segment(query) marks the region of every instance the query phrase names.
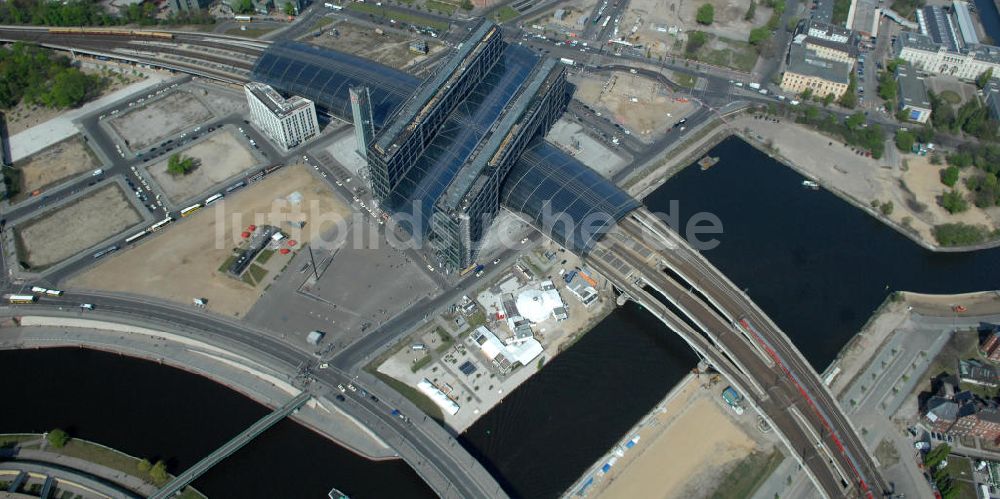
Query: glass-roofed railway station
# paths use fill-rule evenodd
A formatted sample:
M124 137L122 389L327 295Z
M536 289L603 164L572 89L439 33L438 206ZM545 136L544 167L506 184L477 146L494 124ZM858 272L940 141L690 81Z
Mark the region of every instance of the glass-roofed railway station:
M366 152L370 185L375 201L386 211L410 222L403 224L414 236L426 241L440 267L451 272L473 265L477 251L502 203L531 220L550 237L577 253L586 254L612 224L639 205L635 200L588 167L542 138L564 111L569 99L563 66L522 47L505 43L499 26L484 20L470 32L470 36L451 53L424 83L410 75L349 54L286 40L272 44L253 68L252 78L287 93L306 97L329 114L351 122L353 116L369 116L376 132L370 143L358 146ZM367 98L351 100L363 86ZM359 101L370 103L370 109L358 110ZM578 222L551 224L553 218Z

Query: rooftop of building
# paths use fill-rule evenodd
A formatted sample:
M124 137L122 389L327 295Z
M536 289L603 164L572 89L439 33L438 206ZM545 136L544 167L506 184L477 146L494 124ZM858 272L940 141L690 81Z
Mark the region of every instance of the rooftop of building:
M854 31L819 19L813 18L804 20L801 26L803 32L818 38L835 39L844 38L848 40L853 40L855 36Z
M992 78L984 89L985 101L991 115L995 119L1000 119L1000 81L996 78ZM1000 330L993 332L994 335L1000 335Z
M948 50L947 44L936 43L930 36L918 33L910 32L903 32L898 35L897 43L900 48L910 48L930 52L937 52L944 50L958 55L967 56L971 56L977 60L1000 65L1000 47L982 44L968 44L960 50L954 51Z
M295 112L313 105L312 101L300 96L293 96L286 99L271 86L260 82L251 82L244 85L254 97L265 105L271 113L281 118L289 116Z
M959 26L959 31L964 42L970 44L978 44L979 40L967 3L960 0L952 0L952 9L956 20Z
M511 134L517 132L520 121L537 95L544 90L543 85L551 82L550 78L562 71L554 59L548 59L537 65L515 98L504 110L504 114L497 126L490 131L490 136L482 142L475 152L471 161L467 161L458 172L438 202L440 207L447 211L460 209L462 201L468 197L470 193L483 187L485 173L489 170L491 160L507 142Z
M828 60L818 56L814 51L808 49L801 43L792 43L790 49L789 60L786 70L796 74L820 78L824 80L848 85L851 68L848 63Z
M500 60L483 79L473 89L468 97L448 116L437 135L404 175L385 203L390 210L406 212L419 217L425 228L436 203L459 171L473 155L478 145L488 137L510 101L522 86L539 60L537 55L525 47L514 45L506 48Z
M303 96L315 102L317 106L336 116L350 120L352 116L349 89L353 86L367 86L370 91L373 121L376 128L381 128L390 115L412 94L421 81L405 73L358 56L303 43L288 41L275 41L264 52L252 69L251 76L253 80L263 82L285 93Z
M909 63L902 63L897 66L897 79L899 86L899 95L904 105L917 108L926 109L930 110L930 103L924 79Z
M928 5L918 11L918 20L921 30L931 37L934 42L945 45L948 50L953 51L957 51L962 45L956 33L949 16L941 6L937 5Z
M485 43L498 34L499 29L495 23L483 20L471 33L469 37L455 49L443 65L439 66L430 78L422 83L392 118L391 122L376 140L377 147L387 152L394 144L398 144L399 140L412 125L420 120L422 115L428 111L428 107L433 105L433 99L449 88L448 81L463 71L468 60L476 55L478 49Z

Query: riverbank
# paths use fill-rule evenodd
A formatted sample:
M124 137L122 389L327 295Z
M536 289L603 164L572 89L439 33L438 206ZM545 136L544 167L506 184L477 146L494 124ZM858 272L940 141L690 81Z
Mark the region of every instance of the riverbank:
M723 118L715 118L688 132L690 137L664 152L669 156L659 155L627 178L621 185L635 198L643 199L680 171L699 160L714 147L731 136L735 136L827 190L848 203L877 219L924 248L936 252L966 252L1000 247L1000 239L967 246L941 246L934 237L933 230L936 225L958 222L995 228L1000 225L1000 209L993 209L997 213L972 210L952 217L936 205L935 196L945 189L935 183L938 172L929 170L927 157L908 157L905 161L910 167L893 166L855 153L839 141L785 119L755 119L752 113L740 111ZM725 168L733 158L720 157L720 164L712 167ZM887 202L891 204L887 214L883 209Z
M44 434L0 434L0 447L13 453L12 460L5 462L2 466L11 468L15 471L22 471L16 465L24 461L45 469L43 474L58 478L59 487L71 490L78 487L86 498L89 491L107 495L109 488L113 495L131 492L143 497L153 494L173 476L167 474L167 480L157 480L151 473L148 467L143 470L143 460L103 445L73 437L62 448L55 448L48 444ZM187 487L177 497L184 499L203 499L207 497L192 487Z
M679 383L604 456L593 465L574 486L567 491L564 497L594 497L608 499L643 497L680 498L713 495L721 497L745 497L755 490L763 477L768 475L783 460L776 435L761 432L756 424L757 416L751 410L739 416L722 401L721 392L728 385L717 376L708 374L689 374Z
M115 323L56 317L26 316L20 318L20 326L8 321L3 324L4 335L0 343L0 349L28 349L62 347L79 347L125 355L159 363L205 377L268 407L280 406L300 391L283 380L291 378L231 353L173 333L163 333L142 327ZM373 460L393 459L398 458L393 450L366 427L338 409L332 401L323 397L313 399L290 418L359 456Z

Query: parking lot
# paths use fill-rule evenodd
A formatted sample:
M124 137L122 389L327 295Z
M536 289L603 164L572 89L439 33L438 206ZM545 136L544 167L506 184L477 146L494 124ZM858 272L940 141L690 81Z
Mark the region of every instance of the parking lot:
M44 191L47 187L52 186L69 177L98 168L101 164L95 153L90 148L81 135L77 134L44 149L24 159L15 162L14 167L21 170L21 193L15 201L20 200L31 195L35 191Z
M35 219L28 220L15 228L18 240L19 259L37 271L72 256L139 223L143 219L127 198L125 192L118 183L108 183L60 207L49 210Z
M149 164L145 170L162 190L170 204L174 206L203 195L215 186L252 167L259 162L247 143L237 131L228 126L212 132L186 149L173 150L160 157L158 162ZM183 157L194 158L196 166L193 171L183 175L172 175L167 170L169 158L171 154L179 154Z
M213 117L212 111L190 91L174 89L163 96L152 94L138 99L136 105L125 110L107 118L106 122L131 151L138 152L156 144L171 136L209 120Z

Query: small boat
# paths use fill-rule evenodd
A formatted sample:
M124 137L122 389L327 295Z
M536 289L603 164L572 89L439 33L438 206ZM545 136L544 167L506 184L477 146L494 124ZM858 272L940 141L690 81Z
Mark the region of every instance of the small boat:
M809 180L803 180L801 184L802 184L803 187L813 190L818 190L819 188L819 184L813 181Z
M715 157L705 156L698 161L702 171L707 170L713 166L719 161L719 157Z
M342 492L335 488L332 488L328 493L329 499L350 499L348 495Z

